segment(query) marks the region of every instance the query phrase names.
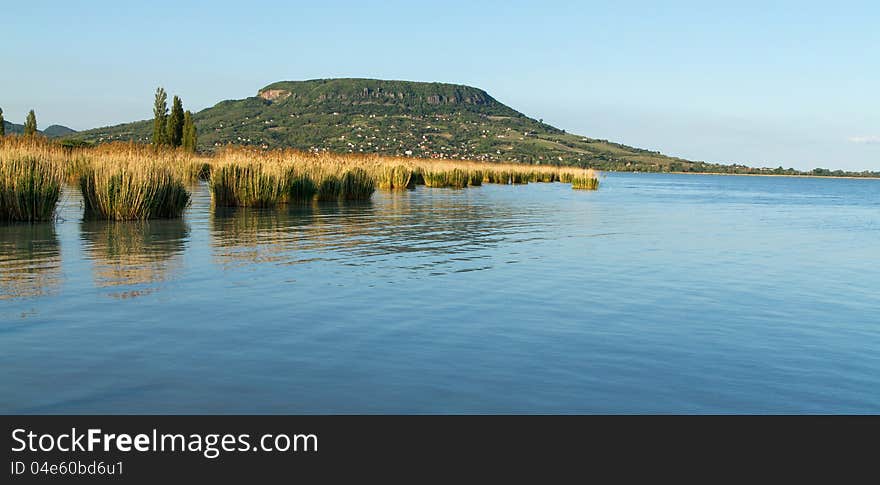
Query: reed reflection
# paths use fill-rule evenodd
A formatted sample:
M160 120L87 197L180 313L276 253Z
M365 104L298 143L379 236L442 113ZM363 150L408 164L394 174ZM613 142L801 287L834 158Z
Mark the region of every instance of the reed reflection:
M182 262L182 256L189 238L190 228L184 220L178 219L164 220L135 221L127 222L99 221L85 221L81 223L81 237L85 243L88 256L92 260L95 284L101 288L115 288L120 291L110 293L110 297L129 298L151 293L159 289L159 283L169 280L180 267Z
M42 296L57 290L61 281L61 255L60 246L53 223L43 223L41 224L0 224L0 300Z
M211 223L211 239L216 261L225 267L260 263L291 264L318 261L335 261L353 265L370 264L382 259L402 269L444 271L444 266L457 267L463 261L485 259L486 252L504 240L524 240L540 237L545 218L532 210L465 197L458 193L438 190L426 195L408 192L379 192L368 202L326 202L275 209L231 208L214 208ZM487 269L485 261L467 269Z
M286 263L300 262L292 252L299 248L304 238L303 234L314 220L313 207L309 205L294 205L287 207L277 208L215 207L211 219L211 239L216 261L225 268L239 265L265 262Z

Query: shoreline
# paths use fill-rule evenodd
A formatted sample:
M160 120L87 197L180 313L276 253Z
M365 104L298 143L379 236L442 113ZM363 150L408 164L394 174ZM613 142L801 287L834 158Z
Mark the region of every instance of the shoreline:
M821 175L803 175L781 174L743 174L712 172L648 172L626 171L598 170L601 174L602 172L609 173L658 174L671 174L694 175L708 175L731 176L771 177L807 178L826 179L844 179L867 180L880 180L880 177L867 176L863 177L855 176L837 176L831 175L827 176Z

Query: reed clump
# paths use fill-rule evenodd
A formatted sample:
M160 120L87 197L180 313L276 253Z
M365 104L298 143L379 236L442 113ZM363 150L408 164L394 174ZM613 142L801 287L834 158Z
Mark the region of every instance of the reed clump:
M183 183L168 172L158 169L145 176L134 171L125 169L114 172L98 169L92 169L81 177L80 186L83 196L86 216L91 218L120 221L180 217L188 205L190 197Z
M414 188L415 182L414 170L408 166L402 165L392 165L382 164L376 171L376 184L379 189L390 190L402 190Z
M423 178L427 187L463 188L467 187L471 179L467 171L460 168L453 168L449 170L438 170L434 171L428 170L423 171Z
M153 159L139 154L133 154L128 157L120 157L104 155L93 157L80 177L79 184L83 197L86 216L90 218L121 221L180 217L190 201L190 196L184 184L184 172L180 166L171 166L166 161Z
M31 222L48 221L52 219L60 196L63 179L63 173L59 166L43 157L26 154L3 154L0 158L0 221L15 222Z
M372 177L363 169L353 169L343 173L341 176L333 174L325 176L318 186L317 193L317 200L322 201L345 200L369 200L375 190L375 183Z
M77 185L82 190L88 216L117 220L179 217L189 202L188 185L207 180L216 206L249 207L270 207L293 202L310 202L314 200L367 200L376 189L405 190L417 186L463 188L488 184L513 184L567 182L575 188L596 189L599 181L592 171L567 167L367 155L306 152L289 149L268 151L250 147L227 147L210 156L141 144L117 142L95 146L63 145L41 137L0 137L0 160L4 164L1 173L0 220L44 220L50 218L64 182Z
M363 169L359 168L355 168L344 173L341 179L341 184L342 188L340 197L346 200L366 200L370 198L375 190L375 184L373 178Z
M210 188L215 206L240 207L272 207L286 202L289 198L291 189L290 184L293 174L292 169L288 167L271 167L256 163L246 163L242 164L228 164L217 167L211 171Z
M595 172L590 169L588 169L579 174L572 174L571 180L572 188L579 190L597 190L599 186L599 180Z

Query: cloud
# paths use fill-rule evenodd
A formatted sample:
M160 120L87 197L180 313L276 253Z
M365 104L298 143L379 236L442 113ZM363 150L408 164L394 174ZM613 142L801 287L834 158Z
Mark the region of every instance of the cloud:
M847 140L852 143L863 144L880 144L880 136L875 135L873 136L857 136L849 137Z

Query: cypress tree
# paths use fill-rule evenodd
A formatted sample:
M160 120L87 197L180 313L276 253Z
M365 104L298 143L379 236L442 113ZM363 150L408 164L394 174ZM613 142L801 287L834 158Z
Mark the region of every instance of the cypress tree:
M163 88L159 87L156 91L154 103L154 116L152 142L156 147L167 144L166 133L166 118L168 117L167 100L167 95Z
M1 107L0 110L0 137L5 136L5 121L3 117L3 111Z
M178 96L174 96L170 115L167 120L167 125L166 142L173 147L179 147L182 143L184 119L184 113L181 100Z
M193 121L192 114L188 109L184 114L183 133L182 147L188 152L195 152L197 144L197 131Z
M27 116L24 127L24 136L34 136L37 132L37 124L34 110L30 110Z

